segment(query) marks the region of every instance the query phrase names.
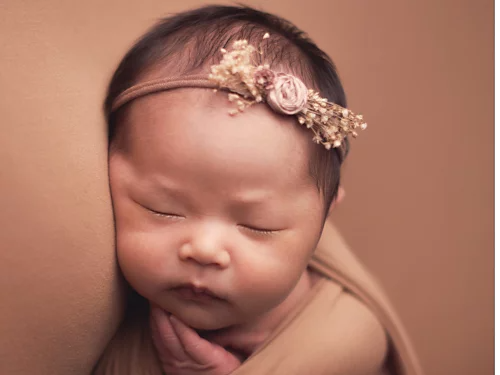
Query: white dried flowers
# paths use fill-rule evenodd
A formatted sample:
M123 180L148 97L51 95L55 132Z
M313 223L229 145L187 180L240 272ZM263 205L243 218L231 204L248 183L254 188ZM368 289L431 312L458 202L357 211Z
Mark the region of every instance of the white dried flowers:
M357 136L356 128L364 130L367 126L361 115L356 115L351 111L336 104L328 101L313 90L308 90L304 83L298 78L293 75L273 72L267 64L256 66L252 63L252 55L257 50L245 40L234 41L231 52L221 48L223 57L219 64L212 66L209 79L215 82L220 89L225 89L231 92L228 97L237 107L229 112L233 115L256 103L266 102L275 112L286 115L295 115L299 123L310 129L314 133L313 140L328 149L340 147L345 137L349 135ZM270 34L265 33L264 39L268 38Z

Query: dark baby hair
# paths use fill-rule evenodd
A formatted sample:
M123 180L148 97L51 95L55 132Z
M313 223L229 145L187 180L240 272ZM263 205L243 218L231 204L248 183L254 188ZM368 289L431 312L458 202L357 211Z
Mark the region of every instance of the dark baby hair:
M262 54L256 54L259 63L268 63L273 70L279 69L298 77L309 87L320 92L321 96L343 107L347 106L344 91L332 60L302 31L288 21L274 15L245 6L227 6L211 5L180 13L163 19L138 40L121 61L110 82L104 108L108 125L109 142L111 146L115 140L121 116L126 112L127 105L115 112L111 112L111 105L118 95L141 80L147 74L153 72L164 77L208 73L210 66L219 62L221 57L220 48L229 48L235 40L246 39L249 43L260 47ZM326 212L338 193L340 178L340 167L347 154L349 146L347 138L341 148L327 150L321 145L313 146L310 162L310 173L323 195ZM262 38L266 32L271 36L262 44Z

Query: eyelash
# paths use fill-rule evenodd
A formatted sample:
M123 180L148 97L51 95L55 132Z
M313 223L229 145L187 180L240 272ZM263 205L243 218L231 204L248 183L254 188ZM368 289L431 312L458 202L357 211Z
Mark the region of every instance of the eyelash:
M274 230L259 228L253 227L246 225L241 225L241 226L250 231L255 232L259 234L268 235L278 232L278 230Z
M162 217L179 218L183 218L183 216L175 214L169 213L165 213L157 211L147 208L147 210L148 210L155 215Z

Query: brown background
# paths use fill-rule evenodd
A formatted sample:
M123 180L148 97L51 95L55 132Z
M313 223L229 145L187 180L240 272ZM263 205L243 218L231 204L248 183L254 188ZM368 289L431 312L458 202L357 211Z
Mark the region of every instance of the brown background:
M345 175L346 198L333 217L355 251L381 281L408 328L427 375L493 374L493 0L395 1L257 0L246 3L285 16L307 31L335 60L344 83L352 110L364 113L370 127L353 144ZM106 136L100 108L107 80L119 58L134 39L163 14L203 4L194 0L178 2L157 0L65 2L61 0L39 1L0 0L0 187L0 374L85 374L102 349L118 320L119 297L113 251L113 229L106 170Z

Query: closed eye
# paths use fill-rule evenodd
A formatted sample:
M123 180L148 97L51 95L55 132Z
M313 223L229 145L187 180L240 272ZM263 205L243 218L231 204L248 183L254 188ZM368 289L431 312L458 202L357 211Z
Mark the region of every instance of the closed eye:
M183 218L183 216L171 213L165 213L152 210L151 211L152 213L159 216L163 217L178 218Z
M167 212L163 212L155 210L152 209L145 206L143 206L146 210L158 216L167 218L180 219L184 218L184 216L175 213Z
M273 229L263 228L247 225L239 225L242 227L247 230L260 234L272 234L276 233L280 231L279 229Z
M161 212L153 210L150 210L152 213L158 216L163 217L173 218L180 219L185 217L177 214L171 213L169 213Z

